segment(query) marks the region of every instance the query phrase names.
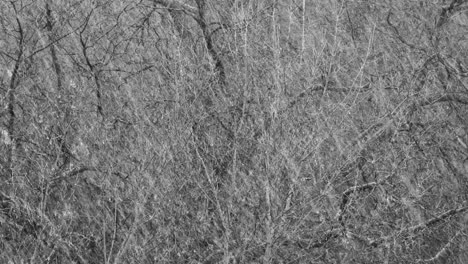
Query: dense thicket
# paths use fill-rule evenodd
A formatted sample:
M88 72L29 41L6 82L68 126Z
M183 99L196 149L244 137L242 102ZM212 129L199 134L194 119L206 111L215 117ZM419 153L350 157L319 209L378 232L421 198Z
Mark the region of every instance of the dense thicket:
M467 263L468 179L468 4L462 0L414 1L316 0L139 0L27 0L0 2L0 109L0 263Z

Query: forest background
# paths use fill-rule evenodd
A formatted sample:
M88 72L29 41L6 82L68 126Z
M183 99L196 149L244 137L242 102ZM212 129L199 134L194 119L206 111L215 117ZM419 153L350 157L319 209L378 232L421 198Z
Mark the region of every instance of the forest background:
M468 263L468 89L468 2L460 0L402 0L398 1L334 0L323 1L301 0L94 0L13 0L0 2L0 263Z

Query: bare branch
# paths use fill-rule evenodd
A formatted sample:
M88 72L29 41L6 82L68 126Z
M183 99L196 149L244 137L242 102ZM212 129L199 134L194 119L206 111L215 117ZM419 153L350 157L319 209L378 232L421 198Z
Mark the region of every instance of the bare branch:
M197 19L198 17L198 12L197 8L191 6L184 3L180 3L179 1L172 0L154 0L154 4L159 4L165 7L166 8L184 12L185 13Z
M432 262L436 261L449 251L450 247L455 243L455 239L460 235L463 230L459 230L445 245L446 246L442 247L440 251L433 257L429 259L424 260L422 259L418 260L418 262Z

